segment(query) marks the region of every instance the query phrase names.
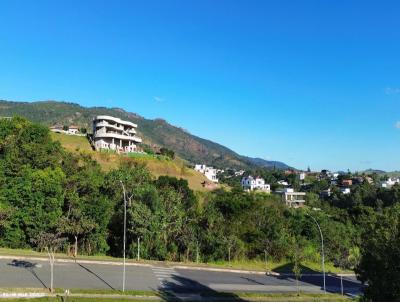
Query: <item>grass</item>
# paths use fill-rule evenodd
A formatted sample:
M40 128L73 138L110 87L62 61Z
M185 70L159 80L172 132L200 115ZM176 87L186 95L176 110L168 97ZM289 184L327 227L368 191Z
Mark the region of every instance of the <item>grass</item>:
M338 301L345 301L350 299L339 295L329 294L325 295L311 294L305 294L301 293L300 295L294 294L256 294L252 295L244 294L231 294L212 296L202 296L202 301L211 301L215 302L220 301L260 301L282 302L291 301L308 302L329 301L333 302ZM119 297L115 296L109 297L105 296L104 298L97 296L90 297L80 296L70 296L66 301L61 295L56 297L45 297L28 299L31 301L43 302L47 301L49 302L62 301L87 302L98 301L102 302L121 301L172 301L174 297L164 299L156 296L149 297L137 296L126 296L122 295ZM23 298L12 298L10 299L5 299L5 301L27 301Z
M24 301L24 302L28 301L39 302L61 302L65 301L74 302L91 302L95 301L104 302L112 302L117 300L114 298L106 298L92 297L94 298L86 297L70 297L69 296L67 300L64 300L61 296L59 297L53 297L31 298L14 298L2 299L5 301L20 302ZM118 298L118 301L132 301L132 299L127 297L128 298ZM148 301L150 300L145 300L135 299L135 301L139 302L143 301Z
M304 302L319 301L340 301L349 300L349 298L337 294L333 294L295 293L259 293L251 292L247 293L243 292L225 293L224 292L214 293L204 292L206 293L190 293L200 295L203 301L211 300L212 301L218 301L218 299L225 301L229 300L240 301L300 301ZM169 294L168 297L163 292L149 291L124 291L126 292L107 290L91 290L71 289L70 292L71 296L68 297L67 301L124 301L128 300L143 301L160 301L170 300L174 298L173 294ZM17 288L15 289L0 289L0 293L39 293L48 294L48 291L41 289ZM56 297L50 297L32 298L31 301L63 301L64 291L63 289L56 289L55 292ZM26 301L26 299L18 298L9 298L5 301Z
M87 138L85 136L67 135L66 134L58 133L51 132L51 136L53 140L59 141L64 148L70 151L76 152L77 151L91 151L92 149Z
M188 182L191 189L195 191L205 192L210 191L202 186L202 182L208 181L205 176L187 167L185 162L182 159L178 158L171 160L163 156L144 154L137 154L133 153L128 155L122 155L112 152L97 152L93 151L87 138L86 137L62 134L58 133L51 133L52 139L60 142L65 149L71 152L80 152L90 154L101 166L104 171L109 171L118 167L123 161L131 161L144 164L155 177L163 175L186 179Z

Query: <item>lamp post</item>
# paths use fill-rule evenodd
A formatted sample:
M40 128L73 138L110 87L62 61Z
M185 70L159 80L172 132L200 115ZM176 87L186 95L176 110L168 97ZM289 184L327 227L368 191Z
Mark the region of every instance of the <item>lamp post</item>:
M137 241L138 244L137 249L137 261L141 260L140 259L140 236L138 236Z
M325 272L324 255L324 241L322 231L320 227L320 226L315 218L309 214L307 214L315 223L317 226L320 233L321 241L321 247L322 261L323 279L323 285L324 291L326 294L326 281Z
M124 218L123 237L123 273L122 290L124 293L125 289L125 285L126 267L126 244L126 210L127 204L125 187L122 181L120 181L121 185L123 189L124 203Z

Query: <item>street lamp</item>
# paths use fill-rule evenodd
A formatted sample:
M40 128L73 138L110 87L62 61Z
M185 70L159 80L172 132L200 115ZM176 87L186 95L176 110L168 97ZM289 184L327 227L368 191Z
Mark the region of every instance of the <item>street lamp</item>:
M123 279L122 290L124 293L125 289L125 285L126 267L126 257L125 253L126 249L126 210L127 204L125 187L122 181L120 181L121 185L123 189L124 203L124 220L123 239Z
M326 294L326 281L325 272L324 255L324 243L322 231L320 227L320 226L315 218L309 214L307 214L315 223L317 226L320 233L321 241L321 245L322 261L323 279L323 285L324 291Z
M137 261L140 261L140 236L138 236L137 241Z

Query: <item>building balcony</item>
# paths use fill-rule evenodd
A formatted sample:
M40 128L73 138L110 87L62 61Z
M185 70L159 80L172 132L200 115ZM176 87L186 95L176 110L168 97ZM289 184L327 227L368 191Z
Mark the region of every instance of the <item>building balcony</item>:
M117 133L113 133L101 131L99 131L94 134L94 138L112 138L128 141L132 141L137 143L141 143L142 141L142 139L136 136L130 136Z
M104 115L100 115L95 117L94 122L95 123L100 120L109 121L120 124L122 125L131 127L136 128L137 126L137 125L131 122L122 120L118 118L110 116Z
M106 121L100 121L102 122L95 123L95 127L102 127L111 128L116 130L123 131L124 129L124 127L122 126L118 126L114 124L111 124Z

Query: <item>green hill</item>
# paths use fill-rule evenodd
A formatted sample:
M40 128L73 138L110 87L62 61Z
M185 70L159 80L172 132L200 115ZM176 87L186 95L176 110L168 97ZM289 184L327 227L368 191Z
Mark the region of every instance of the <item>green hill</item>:
M209 189L204 188L202 184L204 181L209 182L205 176L187 167L185 162L179 158L172 160L159 156L144 155L128 156L111 153L97 152L93 151L87 138L86 137L69 135L56 133L51 133L53 139L59 141L64 148L72 152L83 152L91 155L101 166L105 172L118 167L121 162L126 161L134 161L144 164L155 177L166 175L185 179L188 181L190 188L196 191L209 191Z
M240 155L229 149L219 144L196 136L189 133L183 129L172 125L162 119L147 119L137 114L128 112L119 108L91 107L83 107L77 104L71 103L51 101L35 102L18 102L0 101L0 116L8 116L19 115L33 121L43 123L50 126L55 124L68 125L72 124L91 129L91 122L93 117L97 115L109 115L133 122L138 124L138 133L143 139L144 143L151 145L153 144L171 149L181 158L186 160L191 163L203 163L217 167L224 168L229 167L243 169L259 166L264 167L274 167L284 169L288 167L286 164L280 162L268 161L261 159L254 159Z

